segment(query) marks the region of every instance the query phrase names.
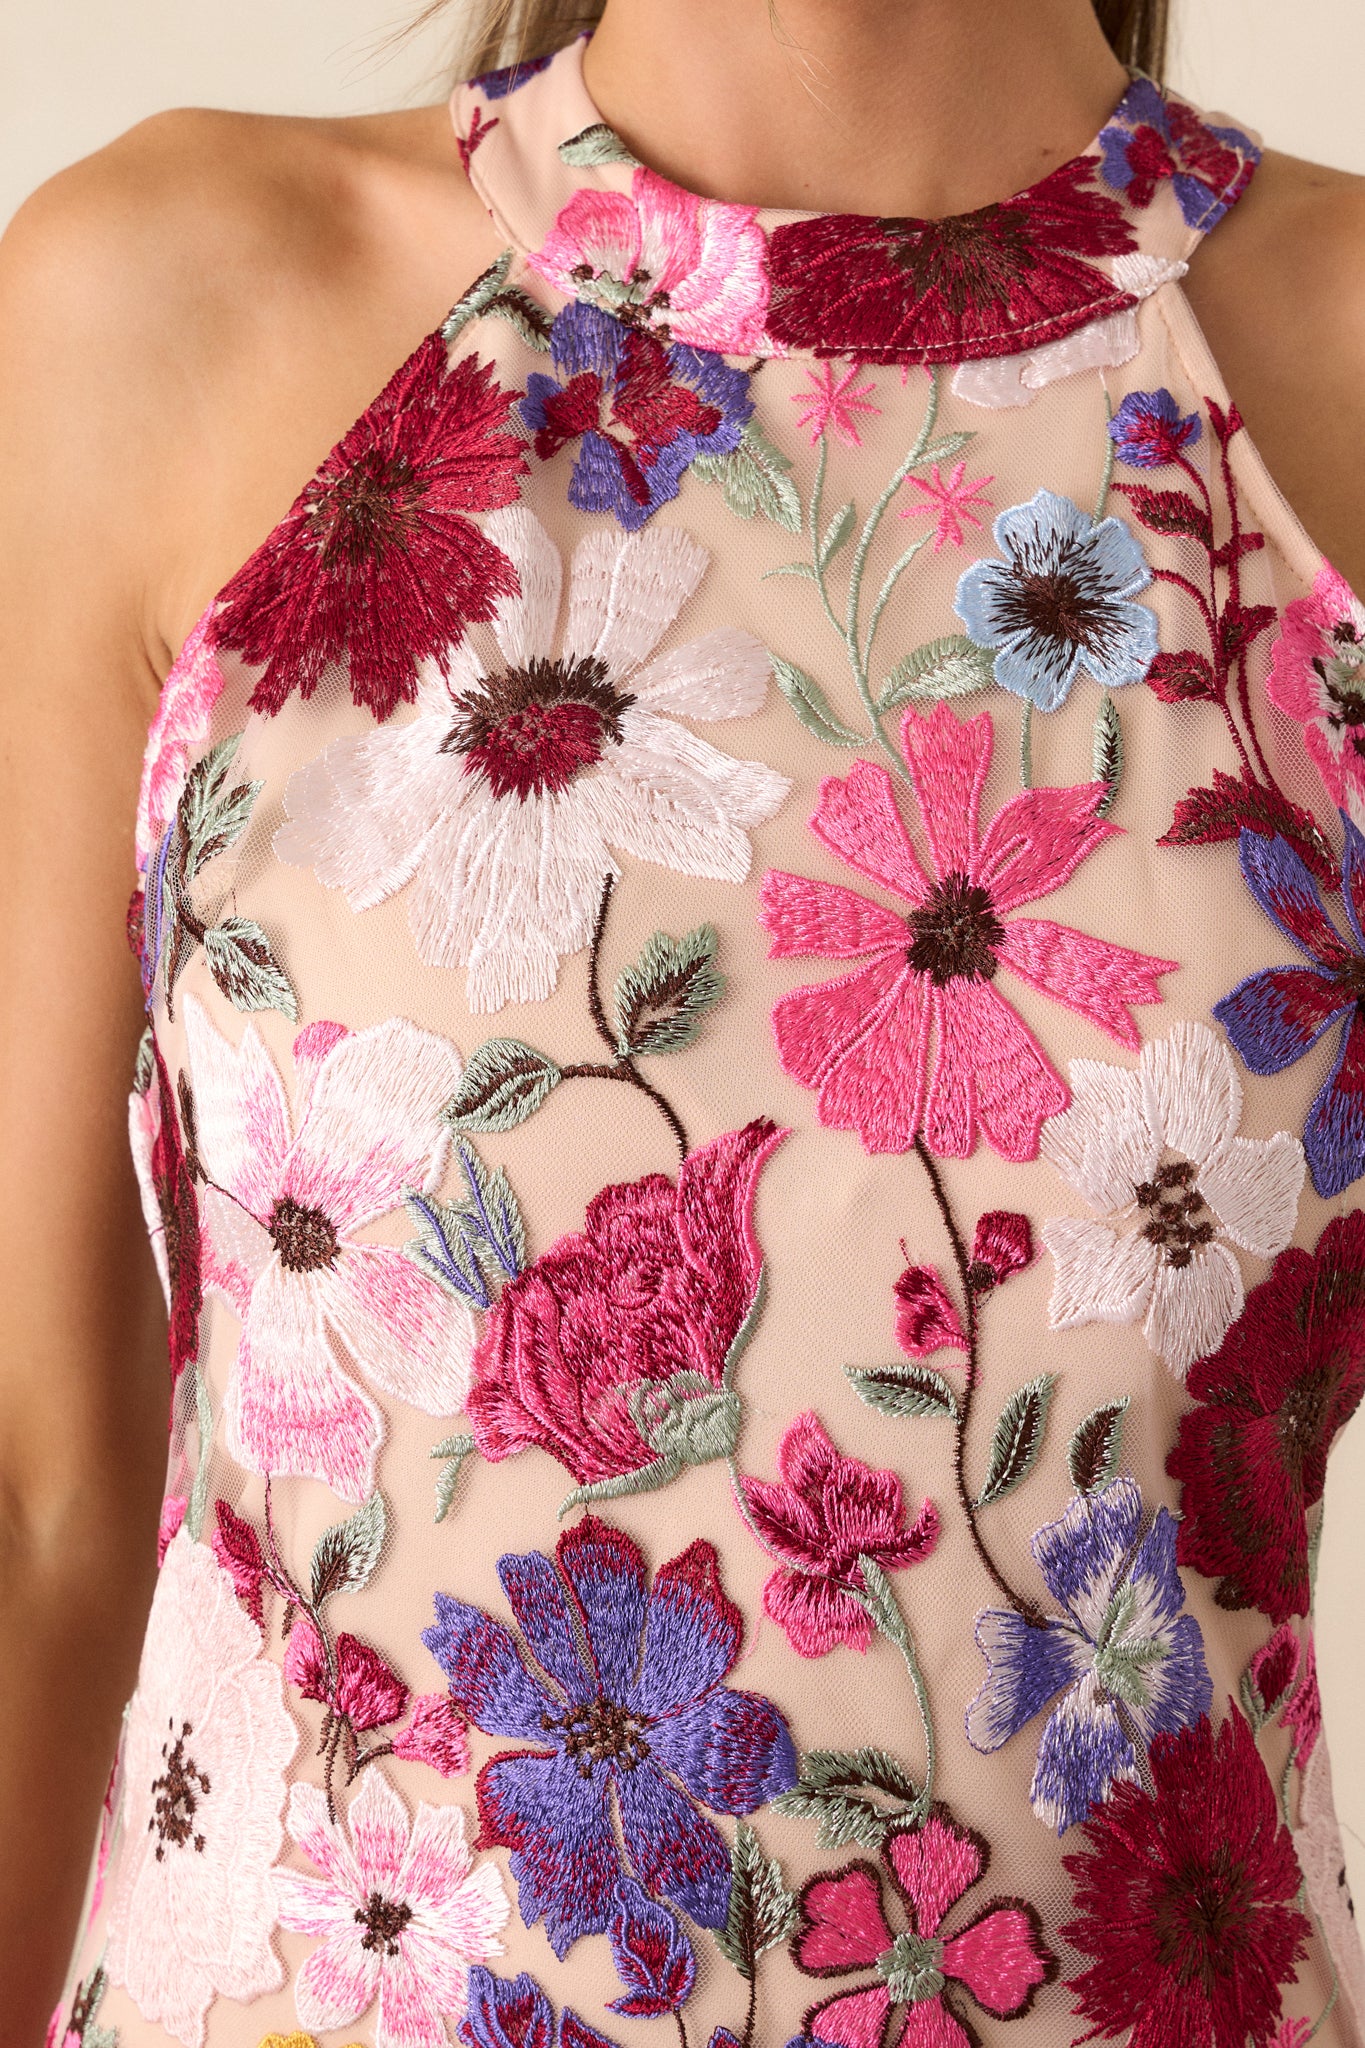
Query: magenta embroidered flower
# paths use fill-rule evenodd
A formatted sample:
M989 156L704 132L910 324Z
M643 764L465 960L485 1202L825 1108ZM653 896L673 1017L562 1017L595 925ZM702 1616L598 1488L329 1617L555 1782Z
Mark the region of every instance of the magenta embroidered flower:
M790 395L791 402L804 408L798 419L798 426L809 429L810 446L814 447L832 431L846 446L861 447L855 415L880 416L881 409L870 401L875 386L871 381L860 384L855 381L863 372L863 366L855 361L838 377L832 361L806 368L807 386Z
M168 1495L163 1499L159 1520L157 1540L157 1554L158 1566L164 1564L166 1553L172 1540L183 1523L188 1503L184 1496Z
M1036 1256L1030 1222L1026 1215L1008 1211L994 1210L981 1213L977 1223L968 1277L973 1292L979 1295L1001 1284L1012 1275L1028 1268Z
M214 609L209 607L194 626L166 676L149 733L143 763L136 816L135 841L138 869L144 869L164 829L174 819L189 767L191 753L208 739L211 715L225 681L209 635Z
M1274 648L1267 688L1271 701L1303 727L1304 743L1335 806L1348 814L1358 829L1365 830L1365 607L1338 573L1325 562L1317 575L1311 595L1291 600L1283 611L1281 635Z
M408 1726L393 1738L393 1755L400 1760L426 1763L444 1778L462 1774L471 1768L466 1722L446 1693L420 1695L414 1703Z
M769 295L765 238L755 208L696 197L640 165L634 171L631 193L585 186L575 191L540 248L529 256L530 265L567 296L600 308L627 324L654 330L661 338L720 353L748 355L761 350Z
M329 1673L323 1642L311 1621L305 1615L296 1615L289 1633L283 1667L286 1680L299 1688L304 1696L324 1704L359 1734L398 1720L405 1710L409 1699L408 1688L376 1650L353 1635L342 1631L335 1641L335 1670Z
M798 1970L813 1977L838 1977L863 1968L875 1972L873 1979L814 2005L805 2016L802 2033L823 2048L967 2048L978 2036L964 2021L959 2004L963 1992L995 2019L1019 2018L1030 2009L1038 1988L1056 1975L1057 1963L1044 1939L1035 1907L1017 1899L994 1899L952 1935L942 1925L954 1905L986 1874L990 1851L983 1838L962 1826L939 1804L920 1829L892 1834L883 1852L886 1869L909 1924L903 1932L893 1932L885 1911L882 1872L863 1859L808 1880L798 1897L799 1925L791 1947ZM901 2015L899 2025L888 2031L893 2010Z
M866 1652L876 1630L863 1600L864 1581L860 1560L868 1556L886 1572L902 1569L929 1556L941 1531L937 1508L925 1500L913 1524L907 1527L901 1479L893 1472L875 1469L839 1453L816 1414L806 1411L787 1428L776 1454L782 1485L746 1477L742 1482L747 1510L764 1545L784 1564L765 1581L763 1611L783 1628L793 1648L804 1657L819 1657L843 1643Z
M991 510L990 500L984 495L987 486L995 480L991 474L972 481L966 479L966 462L959 461L952 470L948 480L944 481L940 465L934 464L931 479L911 477L909 486L921 493L920 502L904 507L898 516L908 518L928 515L935 518L934 553L938 554L946 543L959 547L965 544L964 525L979 528L985 523L977 512Z
M503 1950L499 1935L510 1915L510 1903L492 1861L474 1862L466 1842L464 1814L458 1806L418 1805L415 1821L377 1766L369 1768L350 1808L346 1826L329 1819L324 1793L309 1783L293 1784L287 1821L294 1841L322 1875L314 1876L283 1867L274 1873L282 1928L319 1939L294 1981L296 2010L303 2025L323 2029L348 2025L378 2004L375 2048L448 2048L447 2019L458 2019L466 2009L469 1969Z
M1151 79L1136 77L1099 138L1104 180L1112 189L1124 193L1130 206L1139 210L1150 206L1161 183L1170 180L1186 226L1206 232L1217 224L1246 189L1259 161L1261 151L1241 129L1208 125L1192 107L1164 93Z
M1067 1106L1069 1091L1038 1042L994 986L1002 969L1068 1007L1129 1048L1141 1042L1128 1005L1160 1002L1159 979L1176 965L1015 911L1057 889L1116 829L1101 816L1107 784L1027 790L1005 803L982 834L978 809L994 746L990 714L962 723L941 703L926 717L907 711L900 734L931 859L927 871L910 840L887 769L860 759L846 778L827 778L810 828L830 850L909 907L896 912L839 885L772 870L763 881L761 921L772 937L770 958L830 956L869 960L842 978L796 989L776 1003L773 1018L782 1068L817 1094L821 1125L857 1129L868 1152L905 1152L921 1131L939 1156L968 1157L981 1134L1001 1156L1018 1162L1036 1157L1041 1123Z
M353 1034L331 1024L312 1025L294 1040L296 1095L294 1109L254 1023L233 1048L195 997L188 997L185 1024L198 1118L198 1154L204 1174L205 1284L223 1293L244 1326L223 1406L231 1455L254 1471L311 1475L352 1501L369 1494L383 1429L379 1411L340 1364L348 1358L388 1395L440 1416L459 1412L467 1387L474 1326L469 1310L394 1247L366 1241L360 1231L402 1207L407 1190L431 1191L440 1183L449 1132L440 1115L458 1086L463 1066L453 1045L398 1018Z
M897 1304L895 1330L897 1345L911 1357L923 1358L946 1346L967 1352L969 1347L957 1310L940 1275L933 1267L918 1265L905 1268L894 1285L893 1293Z
M129 1097L129 1140L144 1218L168 1310L168 1353L173 1389L185 1365L197 1357L202 1304L202 1253L200 1216L193 1176L186 1155L170 1077L160 1050L153 1042L151 1075L146 1091L134 1091Z

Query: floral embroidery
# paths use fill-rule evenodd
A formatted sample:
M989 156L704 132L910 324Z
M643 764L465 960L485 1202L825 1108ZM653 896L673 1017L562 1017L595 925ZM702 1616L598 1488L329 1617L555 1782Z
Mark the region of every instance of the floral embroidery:
M1303 1149L1284 1131L1265 1141L1238 1137L1243 1095L1228 1048L1207 1026L1189 1022L1177 1025L1166 1039L1145 1045L1136 1073L1086 1060L1071 1063L1073 1106L1044 1127L1042 1153L1106 1217L1135 1220L1136 1228L1123 1233L1108 1223L1062 1216L1048 1221L1042 1233L1056 1267L1048 1321L1055 1330L1096 1322L1131 1323L1143 1319L1147 1342L1181 1378L1195 1360L1216 1348L1246 1298L1234 1244L1263 1259L1282 1251L1292 1234L1305 1172Z
M208 739L211 715L225 681L210 638L213 610L210 606L194 626L167 674L149 733L142 770L136 818L135 841L138 867L143 870L164 829L175 817L193 753Z
M746 718L762 708L768 685L767 654L751 634L724 628L658 655L654 649L705 573L707 553L678 527L659 527L634 536L598 531L581 539L571 562L566 626L557 633L562 577L559 553L534 515L520 508L487 521L523 591L501 601L493 618L494 658L485 661L469 643L452 656L446 677L423 671L414 720L338 741L292 777L284 796L289 819L274 840L280 859L313 870L360 911L407 889L410 925L421 957L431 965L468 967L468 1004L477 1012L544 999L555 986L560 960L589 943L605 877L618 873L609 846L685 873L741 882L751 864L749 830L776 812L789 785L766 766L722 753L686 730L673 714L704 720Z
M1365 2011L1365 1956L1350 1888L1342 1836L1334 1802L1329 1757L1323 1745L1306 1767L1299 1800L1298 1825L1293 1832L1294 1849L1304 1877L1308 1904L1320 1923L1336 1970L1340 1973L1351 2012Z
M994 675L999 684L1045 712L1063 704L1082 669L1106 690L1144 679L1158 651L1158 623L1152 608L1131 600L1153 580L1140 546L1122 520L1112 517L1096 520L1066 497L1041 489L1030 502L999 513L992 532L1006 560L983 559L969 565L959 579L954 606L975 643L995 650Z
M691 1945L671 1912L650 1900L636 1885L626 1883L619 1889L617 1909L609 1930L613 1961L624 1988L623 1995L609 2002L609 2010L629 2017L658 2018L681 2010L692 1990L696 1979L696 1958Z
M228 1574L182 1529L169 1545L154 1595L139 1675L125 1730L125 1824L108 1925L107 1965L111 1981L126 1990L148 2022L158 2022L189 2048L202 2048L207 2010L217 1993L244 2002L280 1987L284 1972L270 1940L276 1916L269 1872L281 1845L285 1771L297 1747L297 1732L284 1704L279 1669L262 1657L260 1632L238 1606Z
M1109 425L1109 435L1121 460L1133 467L1149 469L1179 462L1185 451L1199 442L1203 426L1198 414L1182 415L1172 394L1164 387L1152 392L1135 391L1124 398Z
M1220 1581L1216 1599L1227 1608L1257 1607L1277 1623L1310 1610L1307 1513L1322 1499L1329 1446L1365 1395L1365 1212L1354 1211L1329 1223L1313 1252L1294 1247L1280 1253L1270 1277L1253 1290L1217 1352L1192 1367L1187 1388L1197 1405L1180 1417L1178 1442L1167 1458L1167 1471L1183 1483L1178 1560Z
M1151 1789L1121 1783L1081 1827L1089 1847L1062 1859L1073 1880L1077 1918L1061 1928L1062 1937L1095 1961L1071 1983L1077 2014L1093 2023L1089 2038L1122 2039L1133 2048L1267 2048L1281 2014L1280 1985L1293 1983L1311 1926L1295 1906L1301 1878L1288 1829L1278 1823L1273 1791L1248 1725L1233 1708L1215 1737L1209 1720L1156 1739L1149 1753Z
M1236 128L1211 126L1180 100L1165 96L1149 78L1135 78L1099 139L1104 181L1114 190L1124 193L1130 206L1140 209L1150 206L1160 183L1170 179L1186 227L1206 232L1215 226L1243 193L1259 162L1260 152L1248 136Z
M444 2021L464 2012L469 1969L503 1950L498 1937L511 1911L497 1868L488 1860L475 1863L466 1844L464 1815L460 1807L419 1804L415 1821L378 1769L368 1772L350 1807L346 1830L329 1818L324 1796L315 1786L297 1782L291 1789L287 1824L295 1842L322 1874L319 1878L282 1867L274 1873L283 1929L320 1938L294 1982L298 2017L307 2027L332 2028L358 2019L377 2002L376 2048L444 2048L449 2038Z
M47 2031L45 2048L120 2048L118 2030L98 2023L96 2017L109 1983L107 1970L101 1962L77 1987L65 2025L63 2025L63 2006L59 2005L54 2012Z
M1198 1622L1182 1611L1185 1598L1176 1567L1176 1519L1162 1506L1148 1524L1138 1486L1121 1478L1093 1496L1077 1496L1060 1519L1039 1530L1032 1540L1033 1553L1050 1592L1066 1613L1039 1629L1012 1611L989 1611L977 1617L976 1640L987 1660L989 1676L967 1713L967 1737L982 1754L998 1750L1054 1700L1043 1731L1029 1799L1038 1818L1062 1834L1121 1783L1138 1781L1137 1743L1145 1750L1156 1735L1185 1727L1210 1711L1211 1689Z
M978 808L993 749L993 723L987 712L964 724L940 704L926 717L907 711L900 735L932 860L927 874L912 845L885 768L859 760L846 779L828 778L810 826L822 843L873 882L909 903L909 914L892 912L841 886L773 871L764 878L762 922L772 937L770 957L872 956L871 964L841 979L798 989L778 1002L773 1021L783 1069L817 1093L822 1125L857 1129L868 1152L907 1150L922 1127L932 1150L942 1156L968 1157L981 1133L1002 1158L1020 1161L1036 1157L1041 1124L1068 1104L1066 1087L1029 1030L993 987L1001 967L1078 1013L1127 1046L1139 1043L1128 1005L1160 1001L1158 979L1174 965L1046 921L1010 914L1059 887L1115 829L1102 818L1106 784L1026 791L1005 803L982 836ZM936 1045L926 1093L931 1025Z
M809 430L810 445L814 447L831 432L848 447L861 447L855 415L880 416L880 408L871 402L876 386L872 381L859 384L855 381L863 372L863 365L855 359L841 376L836 377L834 364L828 361L807 369L807 386L791 395L791 402L804 408L798 419L798 425Z
M197 1358L202 1294L200 1227L193 1172L183 1144L170 1079L160 1049L152 1043L153 1071L146 1091L134 1091L129 1100L130 1144L144 1217L169 1313L168 1350L173 1388L186 1364Z
M614 2048L614 2044L566 2007L557 2018L549 2001L530 1973L523 1972L512 1980L500 1978L481 1966L470 1972L468 2012L458 2025L458 2038L465 2048Z
M449 1138L439 1113L460 1079L460 1057L449 1043L398 1019L353 1034L331 1024L312 1025L295 1040L296 1098L294 1114L269 1052L251 1024L235 1049L218 1031L196 998L187 1000L185 1020L198 1121L198 1155L204 1175L205 1283L222 1293L244 1324L224 1404L231 1453L254 1471L315 1475L348 1500L368 1494L383 1430L379 1411L338 1363L338 1354L354 1361L386 1394L438 1415L459 1412L467 1387L474 1325L467 1307L422 1274L401 1251L360 1239L360 1229L400 1207L407 1188L432 1189L440 1180Z
M532 58L521 58L509 65L491 69L471 81L472 87L490 101L502 100L518 90L550 65L552 58L549 54Z
M249 700L253 710L277 714L292 693L309 698L330 667L346 662L353 699L382 719L416 695L419 661L432 660L443 667L471 623L489 620L498 599L516 593L516 572L468 516L513 502L526 465L518 441L505 425L516 393L501 388L490 366L468 355L451 367L440 335L428 338L326 460L277 530L223 590L212 626L213 643L262 668Z
M740 1652L741 1617L721 1588L715 1550L701 1540L661 1567L647 1590L643 1557L630 1538L589 1515L560 1537L553 1562L539 1553L502 1558L498 1569L526 1648L494 1617L442 1593L436 1595L437 1621L422 1637L446 1673L454 1701L477 1727L537 1745L495 1755L477 1779L483 1842L509 1848L522 1919L528 1926L543 1918L556 1954L611 1925L621 1878L631 1874L649 1895L667 1898L704 1926L723 1926L729 1904L730 1859L718 1831L699 1809L745 1814L791 1787L796 1777L795 1753L784 1719L766 1699L722 1684Z
M940 465L934 464L931 479L911 478L911 488L921 492L921 502L903 508L899 516L906 518L928 515L935 518L934 553L939 553L946 542L957 548L965 545L964 525L980 528L983 523L977 511L991 509L984 489L995 480L990 474L974 481L965 481L966 462L960 461L954 465L947 483L943 478Z
M746 373L728 366L718 353L663 341L645 329L627 324L589 304L574 303L556 315L549 342L556 375L531 373L519 410L540 459L547 460L569 445L580 444L569 487L569 502L581 511L611 512L628 531L638 531L659 507L677 496L683 474L698 456L724 455L737 448L753 410Z
M809 1880L799 1895L800 1924L791 1948L797 1967L810 1976L835 1977L860 1969L874 1969L877 1978L812 2006L804 2019L803 2030L824 2048L876 2048L885 2038L897 2048L967 2048L974 2039L955 2002L964 1991L990 2016L1004 2020L1022 2016L1058 1969L1034 1907L1016 1899L994 1899L951 1936L941 1930L952 1907L985 1876L990 1852L984 1838L959 1824L939 1805L919 1830L892 1834L884 1851L885 1868L909 1922L906 1931L894 1934L886 1916L881 1871L863 1860ZM906 2008L899 2030L886 2034L892 2010Z
M1308 1630L1303 1641L1288 1623L1282 1623L1271 1637L1252 1657L1243 1678L1242 1700L1254 1732L1273 1719L1292 1731L1291 1757L1300 1770L1306 1769L1322 1731L1322 1714L1312 1630Z
M1302 726L1304 741L1335 807L1346 812L1358 828L1365 829L1365 608L1336 571L1324 563L1309 596L1291 600L1284 610L1281 633L1274 650L1266 689L1272 701Z
M530 258L531 265L567 296L669 340L712 352L746 355L761 349L769 294L764 233L757 223L757 209L698 198L641 166L634 170L631 193L581 187L560 212L545 242Z

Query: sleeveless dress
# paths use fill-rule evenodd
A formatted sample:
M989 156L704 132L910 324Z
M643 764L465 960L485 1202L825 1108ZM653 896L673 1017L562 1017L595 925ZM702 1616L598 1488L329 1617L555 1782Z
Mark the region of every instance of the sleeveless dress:
M1050 2048L1093 2039L1146 2048L1356 2048L1364 1985L1321 1726L1311 1611L1327 1449L1365 1390L1365 608L1304 537L1250 443L1180 287L1187 264L1254 175L1254 142L1137 78L1090 151L1007 202L940 222L762 211L689 195L634 160L585 95L581 43L456 93L459 149L505 243L205 614L168 676L145 761L131 926L149 1000L130 1131L168 1301L174 1396L158 1587L111 1784L82 1939L50 2038L62 2048L649 2048Z

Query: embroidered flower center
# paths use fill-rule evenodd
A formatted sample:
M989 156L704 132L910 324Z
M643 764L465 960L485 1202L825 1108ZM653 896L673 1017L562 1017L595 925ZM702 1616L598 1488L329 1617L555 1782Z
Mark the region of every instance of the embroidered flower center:
M301 1206L289 1197L281 1197L274 1206L267 1228L284 1268L291 1272L308 1272L335 1265L339 1247L337 1232L331 1220L319 1209Z
M1354 751L1365 754L1365 650L1360 649L1350 628L1338 626L1334 636L1342 646L1356 646L1354 654L1343 654L1327 660L1315 657L1313 665L1323 685L1325 695L1332 708L1327 712L1326 724L1334 730L1347 732Z
M936 884L929 900L906 919L912 939L906 953L909 967L928 976L935 986L943 986L955 979L991 980L997 971L997 952L1005 938L1005 929L995 911L989 892L955 871Z
M466 773L482 773L495 796L525 798L559 793L602 758L608 746L622 743L622 716L636 700L612 687L602 660L590 655L570 662L536 657L524 667L510 669L487 679L482 688L456 697L457 720L442 743L442 751L463 756Z
M369 449L346 471L320 488L307 511L308 526L325 568L356 567L381 558L394 547L403 544L414 526L425 488L407 456Z
M1219 1977L1233 1974L1240 1966L1253 1899L1252 1886L1245 1868L1236 1863L1226 1848L1216 1848L1206 1862L1189 1864L1178 1881L1155 1904L1153 1923L1157 1961L1182 1983L1198 1982L1207 1992Z
M163 1861L167 1842L178 1849L191 1842L195 1851L203 1853L206 1837L195 1829L195 1818L202 1797L210 1792L209 1777L199 1769L184 1745L193 1731L190 1722L184 1721L178 1736L163 1743L161 1753L166 1765L164 1773L153 1781L154 1807L147 1831L157 1833L156 1860ZM174 1736L174 1720L167 1723Z
M412 1907L406 1902L386 1899L378 1890L372 1890L365 1905L355 1909L354 1920L367 1929L361 1940L361 1948L393 1957L399 1956L398 1939L412 1918Z
M1216 1224L1197 1186L1195 1165L1182 1159L1160 1167L1154 1180L1137 1184L1134 1191L1137 1204L1149 1213L1141 1234L1159 1249L1167 1265L1181 1270L1192 1264L1195 1248L1209 1244L1215 1236Z
M1020 276L1038 261L1030 240L1028 215L1015 208L994 204L970 214L941 219L928 225L888 219L881 224L887 235L888 267L906 272L914 281L917 298L935 289L954 318L983 305L1006 303Z
M941 1966L944 1944L940 1941L907 1932L897 1936L891 1948L880 1955L877 1964L878 1971L887 1984L892 1999L902 2003L915 2004L940 1995L945 1987L945 1976Z
M1050 559L1042 562L1026 544L1014 558L1012 572L1002 583L997 602L997 620L1002 639L1016 634L1051 641L1087 653L1099 653L1122 636L1113 603L1095 585L1093 569L1075 559L1075 549L1065 546L1057 560L1055 544L1047 550Z
M1330 1395L1333 1390L1329 1375L1317 1372L1296 1382L1287 1393L1279 1409L1279 1433L1281 1448L1286 1464L1296 1473L1320 1447L1324 1436Z
M580 298L597 305L627 325L652 330L666 343L671 336L667 321L656 316L667 313L671 305L670 293L665 289L649 292L653 274L641 266L636 266L624 281L606 270L598 270L589 262L583 261L572 269L571 277L578 286Z
M650 1749L644 1733L647 1724L625 1708L601 1696L588 1702L571 1705L563 1717L541 1716L544 1729L562 1731L564 1752L575 1760L579 1775L589 1779L595 1764L611 1762L631 1771L649 1756Z

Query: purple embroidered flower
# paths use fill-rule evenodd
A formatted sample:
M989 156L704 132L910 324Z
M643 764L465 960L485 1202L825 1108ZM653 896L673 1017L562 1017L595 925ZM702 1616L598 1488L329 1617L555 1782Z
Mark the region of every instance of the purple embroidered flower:
M1243 877L1259 905L1311 964L1274 967L1249 975L1212 1009L1248 1069L1259 1076L1279 1073L1302 1058L1334 1023L1343 1023L1338 1054L1307 1115L1303 1144L1314 1187L1326 1199L1339 1195L1365 1172L1365 894L1365 839L1343 812L1345 840L1342 891L1350 938L1343 937L1326 913L1316 882L1298 853L1279 835L1270 840L1248 829L1240 834L1239 855Z
M996 1752L1052 1701L1057 1701L1044 1726L1030 1796L1035 1815L1061 1833L1107 1797L1115 1781L1138 1782L1137 1746L1145 1751L1156 1735L1191 1725L1210 1709L1211 1689L1198 1622L1181 1611L1185 1595L1176 1567L1176 1519L1162 1506L1145 1532L1142 1497L1133 1481L1121 1478L1096 1495L1077 1495L1060 1519L1036 1532L1031 1546L1050 1592L1065 1613L1038 1629L1013 1611L988 1611L977 1617L976 1639L987 1660L989 1675L967 1712L967 1739L982 1753Z
M663 2017L682 2008L690 1994L696 1979L696 1959L690 1942L668 1909L650 1900L637 1885L626 1883L619 1888L617 1909L609 1931L613 1961L625 1993L609 2003L608 2010L625 2016L644 2018Z
M647 329L627 325L594 306L575 302L555 316L550 350L557 376L532 372L519 408L539 457L546 460L571 443L580 443L567 496L578 510L611 512L627 530L638 530L661 504L676 497L682 476L696 456L727 453L736 448L753 410L747 373L730 367L714 352L665 342Z
M614 2044L566 2007L557 2020L550 2002L533 1977L524 1971L512 1980L501 1978L480 1964L469 1971L467 2012L458 2024L457 2037L463 2048L616 2048Z
M1109 425L1109 434L1122 461L1131 466L1149 470L1176 462L1187 449L1198 442L1203 427L1198 412L1183 416L1171 392L1163 387L1151 392L1134 392L1125 397Z
M1260 150L1246 134L1236 128L1210 126L1191 108L1175 98L1167 98L1150 79L1136 78L1099 139L1103 177L1112 189L1123 192L1134 209L1148 208L1160 183L1169 178L1187 227L1206 231L1214 227L1243 193L1260 159Z
M665 1896L703 1926L720 1927L727 1917L730 1857L719 1832L698 1808L745 1815L794 1785L797 1761L786 1722L765 1698L723 1685L741 1649L742 1618L721 1587L715 1549L701 1540L661 1567L648 1589L642 1553L626 1534L589 1515L559 1538L554 1560L536 1552L502 1557L498 1571L522 1638L479 1609L438 1592L435 1623L422 1638L448 1676L452 1698L469 1720L488 1733L519 1738L535 1747L498 1753L482 1768L477 1787L483 1844L508 1847L525 1924L544 1918L548 1937L560 1958L581 1935L606 1931L616 1916L622 1879L633 1877L650 1897Z
M470 82L489 101L501 100L522 87L533 77L547 68L552 60L548 54L532 58L523 58L509 65L489 70Z

